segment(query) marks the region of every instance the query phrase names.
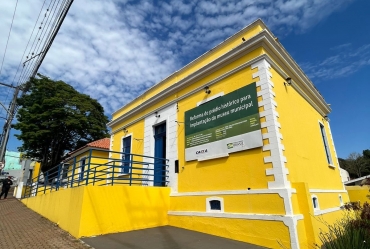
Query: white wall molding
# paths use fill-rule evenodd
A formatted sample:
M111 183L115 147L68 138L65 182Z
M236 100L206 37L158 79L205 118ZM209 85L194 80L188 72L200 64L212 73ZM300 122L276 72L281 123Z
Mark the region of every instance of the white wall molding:
M296 193L296 189L261 189L249 190L245 189L247 190L231 190L211 191L190 192L172 193L170 195L171 197L192 196L210 196L231 195L245 195L252 194L250 195L257 194L278 194L282 197L288 190L292 193Z
M152 104L152 102L172 94L192 83L197 80L198 80L224 65L227 64L243 55L255 50L259 46L265 48L275 61L281 61L283 65L291 76L299 80L295 83L299 86L291 85L305 98L322 114L326 114L330 111L330 107L325 102L323 98L314 87L312 82L307 77L298 65L281 45L275 41L275 38L266 28L249 39L248 42L243 42L239 45L209 63L170 86L160 94L153 97L146 101L141 105L114 120L110 121L107 125L111 127L132 113L136 113L138 108L146 108ZM160 85L164 81L169 78L176 75L179 72L175 72L164 80L153 86L141 95L145 95L149 91ZM286 73L277 67L277 71L286 77ZM124 108L124 106L112 114L115 115ZM270 64L276 64L271 60L269 60ZM199 60L203 57L201 56L193 62ZM193 63L192 61L189 65Z
M112 154L113 149L113 145L115 134L111 134L110 139L110 144L108 157L109 157L108 161L108 165L109 165L112 160L113 152ZM107 184L110 183L111 176L110 173L107 173L106 176L107 180L105 180ZM109 172L112 171L112 167L110 166L107 167L107 171Z
M347 193L347 190L343 189L344 190L336 190L320 189L310 189L309 192L312 193Z
M177 99L170 101L166 104L161 107L158 111L160 111L165 108L174 104L181 100L185 99L194 94L200 91L203 91L205 86L211 86L232 75L250 66L254 63L264 58L268 58L268 54L263 54L235 68L216 78L193 90L188 92L182 96L178 96ZM135 123L152 115L152 113L147 113L142 116L138 118L111 132L113 134L114 134L120 131L126 126L130 126L130 125ZM108 125L113 125L120 121L122 121L126 118L129 118L132 114L133 110L132 110L128 112L128 113L121 116L115 120L111 121ZM144 105L140 105L138 106L139 110L138 111L146 108L151 105L148 104L148 106ZM156 110L152 111L155 112Z
M221 213L209 213L205 212L189 211L168 211L168 215L183 216L190 216L205 217L226 218L242 219L257 220L281 221L284 222L284 221L288 221L292 219L294 219L298 220L303 219L303 215L286 216L286 215L259 214L239 213L231 213L227 212Z
M297 228L297 222L299 219L303 219L303 215L301 216L293 216L289 219L286 219L283 221L285 225L289 228L290 238L290 245L291 249L298 249L300 248L299 243Z
M179 216L202 217L225 218L235 219L256 220L279 221L284 223L288 228L290 236L290 245L291 249L299 249L299 243L297 229L297 221L303 219L303 215L296 215L292 216L280 215L258 214L236 213L226 213L216 212L212 213L208 212L184 211L169 211L167 215Z
M333 136L331 130L330 124L328 120L327 123L326 121L327 125L331 141L332 141L332 143L334 154L338 167L340 167L340 166L337 154L336 149L334 142ZM340 175L342 174L339 171Z
M341 210L341 208L339 207L332 207L334 208L330 208L322 210L314 210L314 215L316 216L328 213L335 212Z
M278 193L283 199L286 216L289 217L284 223L289 228L291 247L296 249L299 248L297 229L297 220L291 217L294 217L291 197L292 197L291 185L287 177L289 171L285 166L287 159L284 155L285 148L282 142L283 137L280 132L281 124L278 122L279 114L276 110L277 102L274 100L275 96L275 92L273 91L274 85L272 81L271 82L272 75L270 71L271 67L270 63L265 59L261 59L261 60L251 65L252 69L257 68L258 72L254 73L252 77L260 79L255 83L261 90L257 92L257 96L262 96L262 101L259 101L259 107L263 107L264 110L259 113L260 118L265 118L265 122L260 123L262 128L267 128L267 133L262 134L263 139L268 139L269 143L263 146L263 151L270 151L270 156L264 157L264 164L271 163L273 168L266 169L266 175L274 175L274 181L268 182L268 189L281 189L285 190Z
M283 189L283 190L279 192L279 196L283 198L284 202L284 204L286 215L288 215L292 216L293 214L293 209L291 201L292 193L296 193L295 189Z
M166 158L169 159L168 176L169 181L168 185L173 192L177 192L178 186L178 175L174 171L174 164L178 157L177 135L178 123L174 122L177 120L177 106L175 102L172 105L162 109L157 113L161 116L157 117L153 114L145 118L144 123L144 155L154 157L154 126L166 122ZM153 174L153 171L149 169L153 169L154 165L152 164L148 164L148 170L144 171L145 174ZM152 162L152 159L144 158L145 162ZM148 180L152 181L154 176L149 176Z
M260 78L256 85L261 87L261 90L257 92L257 96L262 96L262 101L259 102L259 106L263 106L264 110L259 113L261 118L263 117L267 120L261 124L262 127L267 128L267 133L262 134L263 139L269 139L269 144L262 147L264 151L270 151L270 156L264 158L264 163L272 163L272 168L266 170L266 175L273 175L275 180L276 181L268 182L269 189L278 188L291 188L290 183L287 178L288 170L285 166L287 160L283 154L284 149L285 149L281 141L283 137L279 130L281 126L278 122L279 114L276 110L277 104L274 99L275 95L273 88L274 86L272 80L271 82L272 75L270 71L271 67L267 60L263 58L251 65L251 69L257 68L259 71L253 74L253 78Z
M224 92L220 92L216 94L202 100L197 103L197 106L199 106L205 103L215 99L219 97L224 96Z

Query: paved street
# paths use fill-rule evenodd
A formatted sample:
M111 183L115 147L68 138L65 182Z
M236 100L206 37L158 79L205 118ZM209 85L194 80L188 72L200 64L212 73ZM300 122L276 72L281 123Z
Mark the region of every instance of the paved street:
M49 249L53 248L62 249L83 249L92 248L71 236L48 220L28 208L21 202L11 196L12 190L8 194L8 199L0 199L0 212L1 216L0 221L0 248L9 249L21 249L25 248L30 249Z

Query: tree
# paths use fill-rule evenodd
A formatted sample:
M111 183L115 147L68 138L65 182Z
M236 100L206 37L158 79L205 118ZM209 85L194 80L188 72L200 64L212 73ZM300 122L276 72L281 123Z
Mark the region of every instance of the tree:
M370 160L370 150L368 149L364 150L363 151L363 157L364 157L369 160Z
M351 152L346 161L347 169L349 172L354 174L358 177L360 177L365 174L369 173L369 169L364 159L361 155L361 154L355 152Z
M87 95L79 93L71 86L62 81L54 81L45 76L38 74L39 78L35 78L31 79L31 84L30 93L18 99L19 110L17 116L18 123L12 126L22 133L15 136L24 143L18 149L23 152L28 156L38 158L41 162L41 168L44 172L60 163L67 152L72 151L92 141L109 136L106 125L108 119L104 114L104 109L96 100Z

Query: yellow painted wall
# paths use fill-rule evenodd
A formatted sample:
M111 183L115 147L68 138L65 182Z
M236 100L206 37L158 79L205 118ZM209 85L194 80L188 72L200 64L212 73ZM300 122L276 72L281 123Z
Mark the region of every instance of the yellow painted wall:
M132 164L133 169L132 170L132 175L135 180L132 182L135 184L139 184L143 183L138 179L143 178L141 174L143 173L142 170L136 168L142 168L143 164L140 163L146 160L140 155L143 155L144 147L144 120L140 120L140 121L128 126L127 122L120 124L120 127L125 127L125 131L121 130L111 136L112 142L112 149L111 158L118 159L122 158L122 154L123 138L131 136L131 154L136 154L131 157L132 162L137 162ZM129 174L125 175L122 175L120 169L116 167L115 172L115 176L120 176L115 181L119 182L122 184L127 184L130 176Z
M122 152L122 142L123 138L131 135L134 139L132 139L131 149L133 154L137 154L142 155L144 150L144 136L143 138L144 132L144 120L140 120L140 121L133 124L129 126L125 125L130 122L129 121L125 121L125 122L118 125L121 127L125 127L127 131L126 133L122 130L112 135L111 140L112 138L112 146L113 144L112 150L118 152ZM113 153L112 156L114 158L119 158L120 155L118 154Z
M345 187L348 192L349 198L351 202L359 202L362 204L366 202L370 203L370 186L366 185L362 186L347 186Z
M312 194L316 195L319 201L319 205L321 210L327 209L335 207L339 207L341 206L340 202L339 195L342 196L343 204L349 202L349 198L347 193L312 193L311 195L312 197Z
M195 161L189 162L185 162L184 151L184 126L178 126L178 148L179 164L186 166L179 176L179 192L210 190L239 189L263 189L267 188L267 181L272 181L274 176L266 176L265 170L272 166L264 164L262 157L263 153L261 148L252 149L247 151L233 153L227 158L216 159L209 161L199 162ZM184 95L193 90L222 75L236 67L262 54L263 50L259 48L212 73L208 75L191 85L179 91L175 96L171 96L158 102L143 112L138 113L132 117L112 127L112 131L124 126L128 131L128 134L132 132L136 136L142 137L144 133L144 121L142 120L130 126L125 125L160 107L179 96ZM214 94L221 92L227 94L257 80L252 78L252 74L258 69L253 70L249 67L224 79L213 85L211 94L207 96L201 91L196 93L190 98L184 99L178 102L178 121L182 123L184 116L184 112L195 107L197 103L206 97L210 97ZM113 135L113 151L120 151L124 132L120 131ZM143 153L143 141L134 141L133 148L139 144L142 146L132 153ZM224 165L232 166L232 171ZM248 157L247 161L244 159Z
M210 234L240 241L256 244L270 248L281 248L278 243L279 240L288 249L290 245L290 240L288 227L284 225L284 223L280 221L250 220L241 219L223 218L178 216L174 215L169 215L169 225L174 226Z
M272 167L263 162L264 153L261 148L257 148L230 154L229 157L222 158L205 161L195 161L185 162L185 144L184 125L178 127L178 146L179 164L185 167L178 176L179 192L203 191L208 190L226 190L245 189L249 188L254 189L267 189L267 182L273 180L273 176L266 176L266 169ZM253 82L257 81L257 79L253 79L252 74L257 71L249 67L224 79L211 86L212 92L208 97L212 97L213 94L224 92L225 95ZM212 74L197 82L190 87L184 89L183 95L195 88L205 84L215 78L248 61L262 53L262 49L258 49L244 56ZM178 116L178 120L182 123L186 111L197 106L197 102L202 101L206 96L202 90L189 97L178 102L179 109Z
M41 166L40 162L35 162L32 175L32 179L35 178L37 178L40 173L40 170Z
M63 189L59 191L43 194L21 200L27 207L40 214L51 221L57 224L61 228L67 231L72 235L79 238L79 228L81 220L82 204L83 199L84 187L80 187L78 188Z
M108 151L92 149L91 152L91 158L90 156L90 152L89 150L80 154L76 153L71 156L74 157L65 163L70 163L68 175L68 180L70 184L72 180L72 176L74 173L73 186L77 186L86 184L86 179L82 181L79 181L79 173L82 160L86 157L84 172L84 178L89 177L87 178L91 178L88 180L89 184L93 182L94 174L96 178L97 177L106 178L106 166L108 162L109 155ZM107 181L103 180L98 183L102 184Z
M272 77L274 84L274 90L276 97L277 106L276 110L279 114L279 121L281 125L280 131L283 136L282 142L285 148L284 155L288 160L286 166L289 170L288 179L292 182L309 182L312 189L343 189L343 185L340 176L340 172L335 155L333 144L328 128L328 124L318 112L291 86L284 86L284 79L273 69L271 69ZM319 120L324 124L334 168L329 166L327 161L319 124Z
M334 224L340 219L343 217L344 217L344 212L346 211L340 210L333 212L315 216L313 220L313 226L315 231L318 231L316 235L316 238L317 244L321 246L322 244L318 236L319 233L322 232L328 232L329 230L328 224Z
M344 216L342 210L333 211L331 212L319 215L315 215L315 213L312 201L312 196L313 194L317 196L319 201L319 209L324 210L336 207L339 208L341 205L339 199L339 194L341 195L344 203L348 202L348 195L345 193L309 193L309 184L301 182L299 183L293 183L292 186L296 191L296 193L292 195L292 201L294 213L298 213L303 214L304 218L301 222L300 220L297 227L298 231L299 239L302 248L309 248L316 244L321 245L321 242L319 238L319 234L321 231L326 232L329 230L327 224L333 224Z
M196 82L190 85L185 88L181 89L175 94L169 96L165 99L160 100L143 111L142 112L138 112L127 119L123 122L121 122L112 126L112 132L118 129L127 126L125 125L143 117L146 114L151 113L160 108L169 102L175 100L180 97L187 94L191 91L226 73L238 66L244 63L249 61L258 56L264 54L263 48L257 48L257 49L245 55L231 63L204 77L200 79ZM187 105L195 103L195 107L197 102L202 100L207 97L211 97L213 94L217 93L215 87L220 86L219 82L218 84L212 85L212 91L210 95L205 95L203 91L196 93L190 98L183 100L179 101L178 108L179 106L178 121L183 121L183 116L182 114ZM254 80L250 81L249 78L243 79L241 75L245 75L245 72L240 72L230 76L226 81L228 81L230 85L227 88L225 94L237 89L247 84L256 81ZM126 107L120 111L120 115L113 115L113 120L117 119L127 111ZM138 101L134 101L128 105L131 106ZM114 139L113 144L118 143ZM194 103L195 98L199 100ZM130 131L128 128L129 133L133 130L132 127ZM191 101L190 103L187 101Z
M245 213L268 214L285 214L284 205L283 199L277 194L250 194L246 195L216 195L224 199L224 211L227 213ZM216 196L178 196L176 197L171 197L170 210L173 211L193 211L206 212L206 198Z
M169 195L170 189L162 187L115 186L111 187L97 187L87 186L84 195L84 200L82 210L83 210L81 218L82 222L80 232L80 236L87 236L134 230L166 225L168 224L167 214L169 206Z
M88 236L127 231L166 225L168 224L167 214L169 206L169 188L161 187L115 186L106 186L102 187L90 186L83 186L75 188L63 189L59 191L21 200L27 207L39 213L53 222L57 223L61 228L67 231L77 238Z
M328 124L314 107L292 86L284 86L284 78L272 68L271 72L277 106L276 110L279 114L278 121L281 125L280 133L283 135L284 155L287 159L285 166L289 171L288 178L296 192L292 196L293 214L303 214L304 220L298 221L297 228L301 249L318 242L318 235L321 225L316 223L311 197L311 189L344 190ZM268 182L274 181L274 176L266 176L266 170L272 167L272 163L264 163L264 158L270 156L270 151L263 151L262 147L239 152L232 153L227 157L203 161L185 161L185 147L184 112L196 107L197 103L223 91L225 95L246 85L258 81L253 75L258 69L247 68L226 77L210 86L211 93L207 95L202 91L198 91L186 98L177 101L178 110L177 115L178 127L177 131L178 157L181 172L177 175L178 193L191 192L256 189L268 189ZM281 221L244 220L225 218L198 217L191 215L187 216L170 215L168 224L274 248L278 248L276 238L280 238L289 249L290 245L289 230ZM130 133L142 137L144 133L144 116L152 113L166 104L206 85L245 63L267 52L264 48L260 47L238 57L208 74L199 77L196 81L173 94L157 101L144 111L138 112L121 122L112 126L113 134L113 150L120 151L124 131L113 132L124 127ZM254 36L263 29L264 25L257 25L233 37L230 41L175 73L149 90L131 103L113 114L113 121L157 94L239 45L243 36L247 38ZM223 195L225 206L225 213L270 214L285 214L283 199L276 194L260 195ZM206 212L205 196L172 196L170 207L170 211ZM338 192L317 193L321 210L340 207ZM319 121L324 125L331 155L332 165L327 162ZM320 216L331 222L340 217L340 212L331 212ZM344 202L349 199L347 193L341 193ZM268 144L270 140L264 139L262 144ZM141 154L144 150L141 146L137 153ZM262 133L266 133L268 129L262 128ZM263 112L263 106L258 110ZM258 96L259 102L263 98ZM262 123L266 118L261 118Z

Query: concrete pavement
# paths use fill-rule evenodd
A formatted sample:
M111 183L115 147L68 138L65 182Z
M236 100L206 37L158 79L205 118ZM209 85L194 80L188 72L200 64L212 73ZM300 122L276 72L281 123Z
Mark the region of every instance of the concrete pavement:
M0 248L9 249L18 249L22 248L33 249L86 249L90 248L101 249L223 249L227 248L238 249L264 249L261 247L241 242L179 228L168 226L132 231L123 233L111 234L88 238L76 239L47 219L29 209L22 203L13 197L11 189L7 199L0 199Z
M9 192L8 199L0 199L0 248L9 249L21 249L25 248L30 249L84 249L91 248L73 237L42 216L29 209L22 203L12 196L12 188Z
M82 240L96 249L230 249L263 249L263 247L210 235L170 226L161 227L139 230L122 233L111 234L88 238L82 238Z

